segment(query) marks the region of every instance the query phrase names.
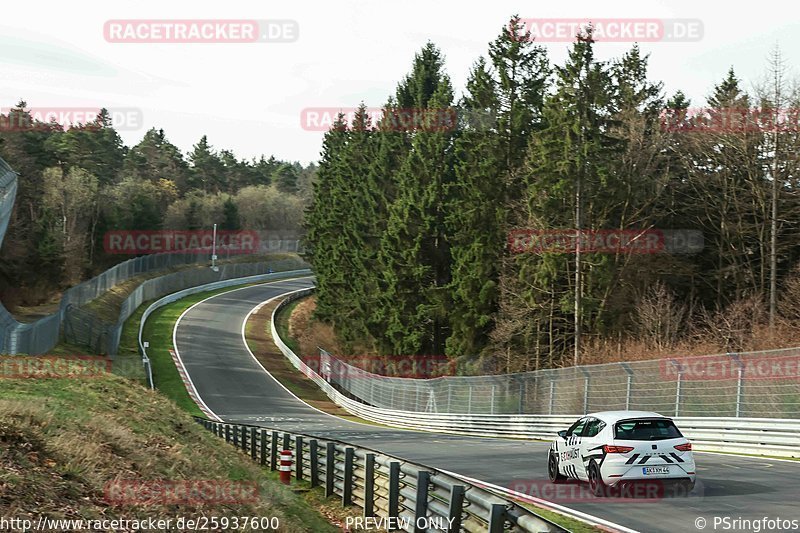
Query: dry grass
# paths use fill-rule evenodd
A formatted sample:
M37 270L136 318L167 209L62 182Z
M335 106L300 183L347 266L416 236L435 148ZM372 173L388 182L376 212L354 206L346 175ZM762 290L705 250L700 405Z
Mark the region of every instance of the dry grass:
M251 316L246 327L247 342L251 350L259 361L270 374L294 394L313 407L328 413L342 418L361 422L365 422L351 414L333 402L316 384L294 368L274 343L271 335L270 320L274 309L280 301L275 301L264 306L256 313ZM289 319L291 325L298 313L305 313L308 309L308 298L299 301ZM304 358L308 354L316 354L316 349L314 344L313 351L299 352L298 357ZM286 317L281 317L276 321L278 322ZM312 349L306 344L306 350ZM289 331L293 330L290 324Z
M0 400L0 516L37 519L41 514L53 518L76 519L129 518L189 516L278 516L283 531L335 531L333 527L301 497L279 484L246 456L199 426L184 412L158 394L114 376L92 379L4 380ZM149 502L145 505L113 504L105 500L105 485L112 480L142 481L218 480L255 482L259 488L257 501L237 503L204 502L190 505L171 502Z

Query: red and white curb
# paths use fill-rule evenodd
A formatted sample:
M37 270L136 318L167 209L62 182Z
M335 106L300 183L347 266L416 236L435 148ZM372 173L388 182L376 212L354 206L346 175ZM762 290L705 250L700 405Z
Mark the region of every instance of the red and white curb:
M189 377L181 359L173 349L168 349L169 352L172 358L176 368L187 391L192 400L197 404L198 408L202 411L205 416L212 420L221 421L205 404L200 398L193 383Z

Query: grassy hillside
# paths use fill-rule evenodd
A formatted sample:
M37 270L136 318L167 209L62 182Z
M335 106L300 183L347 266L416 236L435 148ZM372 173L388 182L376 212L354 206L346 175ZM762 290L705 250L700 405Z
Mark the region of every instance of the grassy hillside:
M37 519L42 515L54 518L92 519L111 518L157 518L213 516L220 517L246 516L277 517L282 531L333 531L334 527L302 497L276 482L273 475L263 470L243 454L195 424L188 414L160 394L117 376L76 379L3 379L0 391L0 516ZM108 482L177 482L182 480L220 480L255 482L258 488L257 500L240 503L179 504L161 500L138 504L119 505L106 499L105 488Z

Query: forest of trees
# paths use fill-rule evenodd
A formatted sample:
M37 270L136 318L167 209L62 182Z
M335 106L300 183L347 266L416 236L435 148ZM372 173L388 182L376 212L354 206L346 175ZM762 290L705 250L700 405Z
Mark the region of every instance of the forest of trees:
M103 234L110 230L154 230L209 229L214 222L224 229L300 231L304 207L309 203L315 165L304 168L298 163L284 162L273 157L243 160L229 150L215 150L204 135L187 155L169 141L162 130L150 129L135 147L125 146L104 110L93 123L67 127L33 120L23 100L5 116L0 114L0 155L19 175L19 187L12 218L0 254L0 301L13 310L16 305L35 305L45 301L61 290L91 276L128 257L103 253Z
M648 58L636 45L615 61L598 61L590 27L575 40L563 65L552 65L544 48L531 41L515 17L471 69L463 96L456 97L440 51L430 42L415 56L412 67L385 105L386 117L405 110L457 108L462 116L494 116L491 126L461 123L453 129L420 126L401 130L388 118L371 125L365 108L348 124L342 115L325 137L311 204L305 219L310 255L318 280L316 317L332 325L344 344L387 354L437 354L481 360L484 368L506 372L578 363L599 346L635 338L660 351L693 334L713 338L721 350L747 349L749 333L758 322L772 327L800 316L800 285L795 268L800 256L798 177L799 124L721 129L692 128L692 124L740 109L759 108L762 121L779 109L800 108L797 90L788 78L778 48L765 62L764 81L747 88L731 67L702 103L693 105L681 91L666 97L662 83L648 79ZM694 254L572 253L510 253L508 231L519 229L685 229L703 232L703 251ZM702 106L701 117L689 110Z

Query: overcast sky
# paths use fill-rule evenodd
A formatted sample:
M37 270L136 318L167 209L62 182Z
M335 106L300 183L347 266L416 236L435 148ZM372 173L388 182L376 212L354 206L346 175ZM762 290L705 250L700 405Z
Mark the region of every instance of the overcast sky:
M472 63L483 54L513 12L524 18L689 18L702 20L705 33L700 41L643 43L640 47L650 54L650 78L664 82L667 94L681 88L699 106L732 65L748 87L763 78L771 48L778 42L790 69L800 61L800 9L792 2L761 0L749 9L729 2L693 1L594 1L548 2L405 0L286 1L282 0L136 0L60 2L32 0L13 10L4 9L0 25L1 54L0 105L4 110L22 97L33 107L65 107L80 106L142 109L143 127L120 132L127 145L135 144L149 127L161 127L180 149L187 152L203 133L215 148L228 148L244 158L264 154L305 163L318 159L323 133L303 130L300 119L303 108L352 107L363 101L369 106L380 106L394 90L399 79L408 72L415 52L431 39L445 54L447 71L460 95ZM156 44L107 42L102 29L110 19L220 19L295 20L299 26L299 39L284 43L246 43ZM616 57L630 47L630 43L597 43L598 59ZM562 63L569 43L544 43L553 62Z

